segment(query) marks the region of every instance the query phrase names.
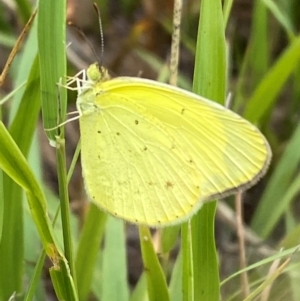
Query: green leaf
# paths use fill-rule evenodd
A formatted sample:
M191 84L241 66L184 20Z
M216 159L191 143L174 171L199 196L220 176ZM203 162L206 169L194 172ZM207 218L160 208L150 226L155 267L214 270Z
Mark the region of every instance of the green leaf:
M93 276L97 259L97 254L99 253L101 242L103 238L107 215L100 210L97 206L91 203L88 213L87 213L79 241L76 256L76 272L77 280L79 284L78 288L79 300L86 300L90 291Z
M56 127L60 121L57 116L60 110L61 115L64 119L66 113L67 97L67 90L58 86L59 83L64 84L66 77L66 38L65 34L66 14L66 0L57 1L45 0L39 2L38 29L38 44L40 61L41 91L43 122L44 128L48 129ZM46 132L49 140L55 142L55 135L57 135L58 129Z
M257 87L253 93L246 107L244 114L245 118L252 122L256 122L260 120L266 112L267 112L273 107L278 95L284 84L288 78L297 67L299 63L300 57L300 37L293 39L293 41L285 51L268 72Z
M289 142L269 181L269 183L262 196L251 223L252 229L263 238L267 238L275 226L286 209L292 198L286 196L289 191L289 187L291 187L291 183L300 161L300 154L299 150L300 140L300 124L299 124Z
M68 300L73 301L77 301L79 300L77 296L75 286L69 270L67 266L62 262L59 262L59 265L54 267L50 268L50 274L51 278L58 300L63 301Z
M169 295L165 277L158 259L153 246L152 239L149 229L145 226L139 226L139 233L144 269L147 279L148 293L149 301L160 301L162 300L167 301L171 299Z
M190 224L185 224L182 228L183 276L183 300L203 300L218 301L220 298L219 285L219 276L216 251L214 239L214 219L216 206L216 202L211 202L204 205L196 215L192 219ZM194 92L205 97L223 104L225 100L226 82L226 73L225 38L221 0L202 0L200 11L200 18L198 31L193 89Z
M105 301L129 301L129 289L127 283L127 274L126 251L126 244L124 224L122 220L109 216L106 227L105 243L105 247L103 251L103 278L104 280L102 284L103 293L102 300Z

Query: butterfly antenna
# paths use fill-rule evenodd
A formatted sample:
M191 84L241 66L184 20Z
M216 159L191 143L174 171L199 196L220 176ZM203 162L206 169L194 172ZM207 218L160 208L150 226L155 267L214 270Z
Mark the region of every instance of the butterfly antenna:
M100 33L101 49L101 55L99 63L99 66L102 66L103 59L104 53L104 40L103 29L101 17L101 14L98 6L97 3L94 2L93 5L96 12L98 16L99 28Z
M177 86L178 70L179 59L180 45L180 30L182 11L183 1L181 0L174 0L173 25L172 43L171 47L170 66L170 77L169 84Z
M92 51L95 57L98 62L100 61L96 51L94 47L90 41L88 39L82 30L78 26L71 22L68 22L68 25L74 27L76 30L85 41L88 45Z

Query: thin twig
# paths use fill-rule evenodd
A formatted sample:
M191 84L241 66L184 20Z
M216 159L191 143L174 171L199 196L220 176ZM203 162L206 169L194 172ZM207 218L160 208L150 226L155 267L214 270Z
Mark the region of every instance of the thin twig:
M243 220L242 199L242 193L240 192L236 194L235 198L235 202L237 218L237 234L239 246L240 260L240 269L245 269L247 265L246 262L245 242L244 237ZM248 275L246 271L242 273L241 274L241 280L242 290L244 298L246 298L250 293L248 277Z
M35 9L25 26L17 40L7 60L2 72L0 76L0 85L1 87L3 83L11 65L13 60L21 46L22 42L31 26L37 13L37 9Z
M273 249L266 244L264 242L253 230L245 225L244 224L243 229L245 242L250 245L255 246L255 249L257 253L263 257L268 257L275 254L277 251ZM228 204L221 200L218 201L217 212L217 219L228 226L228 227L234 231L236 231L237 227L237 221L236 214L228 205Z

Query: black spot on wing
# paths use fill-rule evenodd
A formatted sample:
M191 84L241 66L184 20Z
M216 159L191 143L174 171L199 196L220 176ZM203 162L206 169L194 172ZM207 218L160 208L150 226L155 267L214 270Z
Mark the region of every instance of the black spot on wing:
M167 189L173 188L173 183L170 181L166 181L165 186Z

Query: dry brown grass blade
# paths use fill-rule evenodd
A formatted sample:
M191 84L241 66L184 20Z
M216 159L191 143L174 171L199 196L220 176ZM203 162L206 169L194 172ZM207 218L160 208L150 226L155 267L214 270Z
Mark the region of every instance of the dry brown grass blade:
M258 296L268 287L273 284L277 277L281 275L287 266L290 262L291 261L291 257L289 257L286 261L282 262L284 263L278 267L272 274L268 276L264 282L256 289L246 298L245 297L244 301L249 301L254 300L254 298Z
M37 13L37 9L35 9L18 38L8 58L6 63L0 76L0 85L1 87L3 83L11 65L13 60L21 46L22 42L31 26L34 20Z
M237 234L239 246L240 262L240 268L241 270L245 269L247 265L246 260L245 242L244 231L243 221L242 202L242 194L240 191L235 197L236 210L237 216ZM250 293L248 275L246 271L241 274L241 282L242 290L244 297L247 297Z

